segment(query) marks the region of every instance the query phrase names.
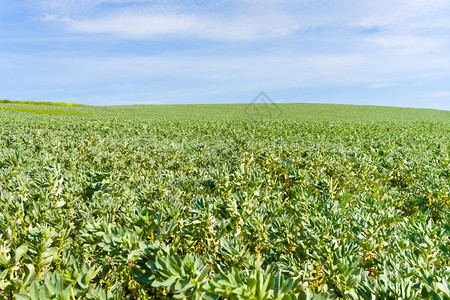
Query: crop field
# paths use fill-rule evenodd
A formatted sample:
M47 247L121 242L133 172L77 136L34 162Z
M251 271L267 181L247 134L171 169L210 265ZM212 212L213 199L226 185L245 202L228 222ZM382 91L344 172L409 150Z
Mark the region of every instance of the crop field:
M67 105L42 105L33 102L13 103L3 101L0 105L0 299L348 299L450 299L450 112L418 109L314 104L279 104L280 116L263 115L256 104L103 107Z

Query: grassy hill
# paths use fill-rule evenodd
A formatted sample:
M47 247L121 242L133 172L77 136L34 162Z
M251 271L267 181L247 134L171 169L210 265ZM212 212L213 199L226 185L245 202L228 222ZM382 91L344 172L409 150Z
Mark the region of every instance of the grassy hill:
M343 121L347 122L354 121L450 121L450 112L430 109L405 108L374 106L319 104L296 103L263 105L265 104L213 104L181 105L141 105L119 106L89 106L66 103L32 102L33 101L5 102L0 102L0 110L18 111L42 114L93 114L98 115L129 118L143 118L151 120L172 120L191 119L214 120L291 120L315 122Z

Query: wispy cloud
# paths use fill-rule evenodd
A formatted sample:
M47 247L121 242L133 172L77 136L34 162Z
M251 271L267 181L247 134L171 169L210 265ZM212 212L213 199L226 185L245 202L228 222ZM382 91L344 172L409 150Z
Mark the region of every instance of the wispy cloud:
M40 0L40 6L44 19L65 24L73 32L111 34L121 38L142 39L154 38L163 35L183 35L215 40L233 41L263 39L280 36L296 35L300 32L330 28L345 28L349 30L365 29L376 29L367 35L366 41L401 54L414 54L427 52L439 46L443 42L429 35L429 31L437 28L441 30L450 29L450 21L446 13L450 7L450 2L442 0L428 1L422 0L378 1L364 0L360 1L350 0L335 2L331 0L321 1L301 0L222 0L210 2L202 1L125 0Z
M450 91L445 91L447 92L434 92L423 94L422 97L432 98L441 97L450 97Z
M379 27L393 32L400 33L436 29L441 29L450 28L450 21L448 18L448 10L450 6L449 2L445 0L435 0L431 1L425 0L398 0L394 1L384 0L377 1L367 0L361 1L353 1L358 8L363 10L360 16L355 23L359 26L368 27Z
M397 85L393 83L375 83L373 84L369 84L369 87L372 88L383 88L395 86Z
M78 4L74 1L66 1L46 0L41 5L44 20L63 23L70 31L95 34L111 34L121 38L140 39L145 39L168 35L197 37L213 40L234 41L263 39L276 36L282 36L294 33L300 26L300 20L272 1L262 1L258 3L251 1L218 1L214 3L207 3L195 4L195 1L174 1L169 5L163 1L119 1L83 0Z
M431 38L415 36L376 36L372 37L366 38L366 42L367 41L374 44L391 51L396 54L404 55L411 54L419 54L426 53L430 51L438 48L446 43L442 39L438 38Z
M54 53L32 59L26 57L4 56L5 64L9 61L22 61L20 72L32 76L36 65L45 66L45 76L33 80L37 83L44 82L51 78L54 85L79 84L99 84L120 81L140 82L145 81L149 84L162 81L171 85L170 89L179 89L184 82L204 91L211 88L217 92L237 92L264 88L275 89L288 89L321 86L343 86L360 85L376 88L388 87L401 78L408 78L404 73L427 73L431 70L450 68L450 62L443 64L440 60L433 63L426 61L417 64L414 58L404 57L399 58L377 57L355 53L341 54L320 54L284 52L280 53L222 54L212 54L198 55L191 52L153 55L116 55L85 57L80 53L59 55ZM17 70L20 65L9 64Z
M62 20L68 25L70 29L77 32L92 33L112 34L120 37L134 39L144 39L166 35L185 36L204 38L212 40L231 41L254 40L287 35L293 33L297 28L296 24L288 22L285 17L281 15L277 16L273 15L262 20L258 18L250 16L245 18L238 17L230 20L211 17L204 17L192 16L185 14L165 14L143 13L120 13L112 15L93 19L84 20L66 19Z

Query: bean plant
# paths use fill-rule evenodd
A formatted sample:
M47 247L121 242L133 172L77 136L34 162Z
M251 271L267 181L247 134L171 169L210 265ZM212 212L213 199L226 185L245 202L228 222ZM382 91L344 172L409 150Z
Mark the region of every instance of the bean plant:
M77 114L35 114L25 111L0 110L0 299L256 299L368 299L450 299L450 212L449 121L306 121L291 119L182 119L148 118L143 115L86 113L84 108Z

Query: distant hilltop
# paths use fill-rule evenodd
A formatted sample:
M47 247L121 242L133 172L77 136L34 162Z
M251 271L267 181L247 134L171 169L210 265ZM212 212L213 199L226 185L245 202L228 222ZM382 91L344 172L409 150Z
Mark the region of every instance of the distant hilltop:
M70 103L52 102L31 101L17 101L9 100L3 99L5 100L0 100L0 103L17 104L27 104L36 105L55 106L84 106L86 105Z

